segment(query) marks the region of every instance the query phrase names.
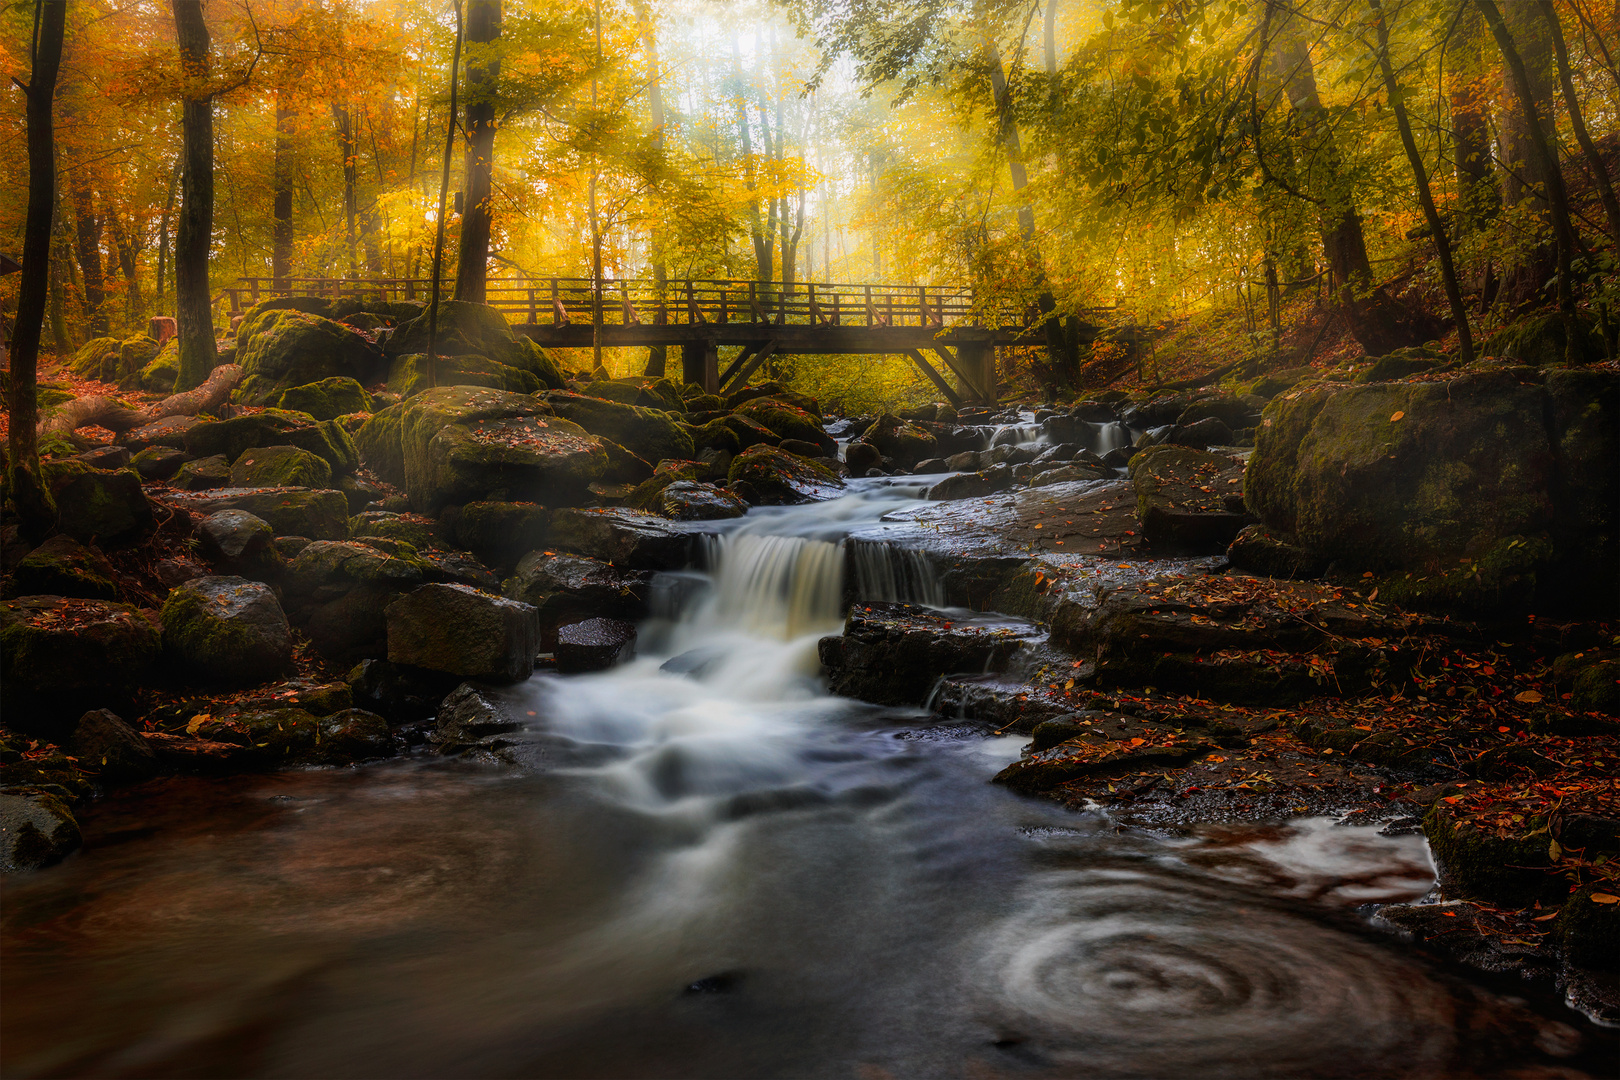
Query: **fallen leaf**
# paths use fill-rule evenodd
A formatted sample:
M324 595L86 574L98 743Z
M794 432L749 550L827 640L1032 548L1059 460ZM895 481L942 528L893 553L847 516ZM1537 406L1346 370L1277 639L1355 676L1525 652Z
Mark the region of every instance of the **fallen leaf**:
M1532 921L1540 922L1552 920L1560 914L1559 910L1554 910L1545 914L1533 917Z
M1620 897L1607 893L1594 892L1590 894L1590 898L1594 903L1606 905L1620 903Z
M1390 422L1397 422L1403 419L1404 415L1404 411L1397 411L1391 415Z
M1533 690L1527 690L1516 694L1514 700L1521 703L1532 704L1537 703L1543 700L1542 694Z

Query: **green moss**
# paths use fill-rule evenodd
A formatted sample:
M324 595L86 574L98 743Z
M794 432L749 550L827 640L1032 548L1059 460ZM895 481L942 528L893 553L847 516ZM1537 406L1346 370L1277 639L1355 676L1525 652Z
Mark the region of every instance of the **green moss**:
M316 422L308 414L267 408L264 412L196 424L185 432L184 439L186 452L198 458L222 454L230 461L234 461L243 451L253 447L289 444L285 434L295 429L312 425Z
M615 442L648 461L654 462L668 458L689 459L696 455L692 440L676 416L662 410L638 407L564 391L552 391L545 396L557 415L578 425L587 431Z
M1543 819L1531 816L1524 824L1519 835L1503 838L1455 821L1442 801L1431 807L1422 825L1441 872L1441 881L1447 895L1480 899L1509 906L1527 906L1537 901L1556 902L1568 889L1563 878L1547 871L1553 866L1549 854L1550 837Z
M113 372L104 368L104 361L108 354L118 354L123 343L117 338L105 336L92 339L79 348L74 355L72 370L82 377L99 379Z
M323 458L292 446L272 446L245 450L232 467L231 487L302 487L322 489L329 487L331 482L331 468Z
M1568 897L1561 909L1554 927L1565 961L1577 967L1610 970L1620 968L1620 905L1613 902L1598 903L1593 900L1593 893L1616 895L1616 887L1608 884L1586 885Z
M480 386L521 394L534 394L545 388L542 381L529 371L474 354L437 357L434 366L435 379L429 380L425 354L418 353L399 356L393 359L389 368L388 390L407 399L435 386Z
M113 600L117 598L118 588L113 579L113 569L95 549L85 547L66 535L51 538L30 552L16 565L6 589L11 594L55 595L67 597Z
M748 483L767 504L787 505L831 497L843 484L836 471L817 460L801 457L768 445L758 445L748 449L735 458L728 472L728 481Z
M264 404L278 398L285 390L335 376L346 376L369 382L382 360L376 348L362 335L351 328L323 317L285 309L265 311L244 322L239 330L237 360L245 374L236 396L250 404Z
M177 339L171 339L151 360L140 369L139 376L140 388L148 392L167 393L172 391L178 378L179 362Z
M801 408L775 398L758 398L743 404L735 410L736 414L757 423L782 439L795 439L824 447L832 441L822 428L818 418ZM915 442L917 451L932 452L934 444L933 436L909 425L904 425L905 435Z
M287 389L276 402L282 408L306 413L318 420L332 420L344 415L356 413L368 413L372 411L372 398L354 378L334 376L317 382Z
M436 545L430 527L424 522L394 514L375 512L362 514L351 519L351 536L357 539L373 537L403 541L422 551Z
M408 405L402 401L372 414L353 435L353 441L362 462L382 480L401 487L405 482L404 462L402 441L403 421Z

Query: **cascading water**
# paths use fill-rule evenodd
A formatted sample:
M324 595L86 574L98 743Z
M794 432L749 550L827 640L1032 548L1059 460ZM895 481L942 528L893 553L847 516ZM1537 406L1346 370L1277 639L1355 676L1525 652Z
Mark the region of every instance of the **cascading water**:
M354 770L285 773L244 781L175 780L161 799L113 798L86 817L86 851L60 867L5 885L0 1063L9 1075L636 1076L1410 1076L1564 1070L1579 1040L1568 1027L1466 984L1369 935L1349 915L1355 903L1416 898L1433 878L1422 839L1306 825L1174 840L1120 833L1098 815L1077 816L985 783L1023 741L827 696L816 669L816 638L838 629L846 557L862 590L905 592L904 562L880 543L840 551L842 534L906 503L907 490L874 484L832 504L755 514L716 540L644 632L640 658L606 673L533 679L500 695L507 713L530 721L513 750L526 767L500 770L426 757ZM1357 880L1353 896L1321 882Z

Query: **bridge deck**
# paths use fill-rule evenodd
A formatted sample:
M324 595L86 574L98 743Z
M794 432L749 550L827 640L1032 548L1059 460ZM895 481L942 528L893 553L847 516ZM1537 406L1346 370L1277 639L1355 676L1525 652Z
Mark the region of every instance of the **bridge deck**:
M486 302L517 323L514 329L549 347L590 348L597 339L605 347L677 347L682 349L684 375L713 392L742 385L771 355L894 353L907 356L951 401L984 401L994 396L994 346L1044 344L1037 311L1004 303L978 302L970 289L947 286L809 282L787 285L723 279L607 280L598 289L590 278L490 279ZM244 278L223 293L234 312L268 297L295 295L426 299L431 284L423 279ZM722 346L743 346L743 354L722 374L716 350ZM957 383L953 386L922 353L932 349ZM449 284L441 283L441 298L448 295Z

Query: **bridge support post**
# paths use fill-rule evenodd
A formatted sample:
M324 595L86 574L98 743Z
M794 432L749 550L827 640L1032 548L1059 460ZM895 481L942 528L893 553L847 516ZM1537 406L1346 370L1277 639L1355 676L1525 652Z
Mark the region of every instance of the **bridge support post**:
M702 384L702 345L686 344L673 346L680 356L681 377L683 384Z
M965 397L969 397L978 404L994 406L996 399L996 373L995 350L993 343L964 341L958 346L957 355L961 365L972 381L964 380L961 389Z
M702 385L705 393L712 394L719 394L719 370L717 344L710 340L704 342L702 348Z

